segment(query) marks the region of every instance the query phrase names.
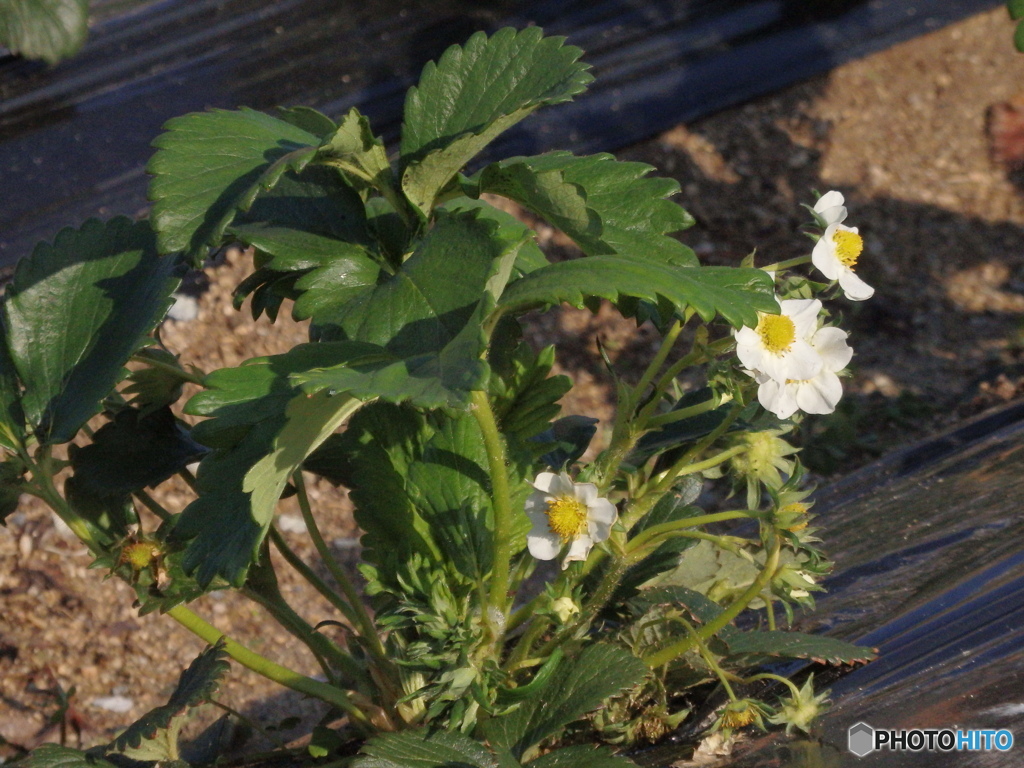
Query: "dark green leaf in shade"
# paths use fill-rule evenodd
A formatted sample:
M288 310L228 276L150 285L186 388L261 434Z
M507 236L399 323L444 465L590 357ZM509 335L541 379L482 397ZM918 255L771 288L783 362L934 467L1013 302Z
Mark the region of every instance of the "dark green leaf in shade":
M436 63L427 63L418 85L410 89L406 98L401 148L402 187L412 204L427 216L439 191L448 185L462 167L498 135L542 105L565 102L583 91L592 79L585 64L578 61L581 49L564 45L564 37L544 37L540 28L528 27L519 31L506 27L490 37L479 31L462 46L451 46Z
M536 441L555 444L555 448L542 456L542 460L550 467L560 472L580 458L587 449L597 430L598 419L579 415L570 415L552 422L551 427L535 437Z
M4 525L7 517L16 511L19 505L19 500L23 490L23 476L25 468L20 459L11 459L0 463L0 525Z
M139 519L130 495L126 492L117 492L103 493L85 485L73 476L64 481L64 494L69 504L78 516L85 520L93 534L94 539L106 546L113 544L127 536L131 526L138 526Z
M456 732L420 730L381 734L367 741L352 764L352 768L511 768L520 765L507 754L496 754L480 743Z
M1011 19L1016 20L1024 19L1024 0L1007 0L1007 8L1010 15Z
M337 125L332 119L312 108L300 106L287 108L279 107L275 110L275 114L278 118L295 126L315 136L325 137L330 135L337 129Z
M606 699L641 682L648 673L646 665L639 659L621 648L606 644L595 644L587 647L574 659L564 660L540 692L526 701L516 710L504 716L487 721L484 727L485 736L492 745L508 749L520 760L526 751L603 704Z
M1022 21L1017 24L1014 35L1014 46L1018 52L1024 52L1024 21Z
M40 746L33 750L22 760L17 764L26 768L116 768L115 764L90 753L56 744L48 743Z
M355 415L345 433L336 439L312 463L327 463L327 474L350 488L357 520L363 532L364 559L382 566L381 572L392 573L417 553L435 561L443 557L453 563L458 571L470 579L478 579L490 566L490 532L493 528L487 458L478 425L471 416L449 417L440 412L422 414L409 408L376 402Z
M649 301L668 300L679 312L690 306L707 322L719 314L733 326L756 326L759 312L778 313L771 277L762 270L719 267L679 267L612 256L596 256L552 264L510 283L498 304L511 313L520 313L533 308L565 302L584 308L587 299L594 297L617 301L621 298L632 297Z
M587 745L575 745L553 750L529 762L530 768L635 768L636 764L624 756L615 755L608 747L595 747Z
M122 367L165 313L177 284L175 260L157 256L153 234L146 222L135 223L124 217L105 222L90 220L79 230L65 229L58 234L53 244L41 243L30 258L20 261L4 302L9 351L25 389L21 403L29 424L43 444L67 442L98 409L100 402L127 373Z
M161 755L140 753L139 749L147 742L156 747L160 743L155 741L160 731L172 731L174 736L184 723L184 716L188 710L206 702L217 692L220 680L229 669L222 641L202 652L180 676L177 686L167 703L150 711L120 734L108 747L108 751L123 753L135 760L155 760L162 761L176 758L176 754Z
M33 59L41 59L52 65L78 52L85 42L88 32L88 0L4 0L0 5L0 43L14 53Z
M199 459L209 450L192 439L188 429L174 417L169 407L164 407L144 417L136 410L127 408L117 413L113 421L98 429L92 439L92 443L75 451L71 461L75 475L82 488L98 494L130 493L148 486L152 488Z
M183 251L195 262L204 256L206 247L219 245L225 230L239 210L247 210L261 191L273 188L287 171L299 172L315 157L321 138L289 122L249 109L235 111L215 110L174 118L164 125L165 131L152 144L158 149L146 167L152 177L148 195L153 202L152 219L162 254Z
M647 176L654 168L643 163L618 161L610 154L577 157L567 152L558 151L534 157L511 158L488 166L476 177L479 192L492 192L520 202L566 233L589 255L617 255L640 260L685 266L697 266L697 260L691 249L668 235L692 226L693 218L678 204L666 198L679 192L676 180Z
M133 369L127 377L130 384L121 390L122 395L131 396L130 405L138 409L140 417L145 417L154 412L179 400L182 394L184 384L193 377L182 369L176 356L164 349L157 347L147 347L138 351L134 356L136 360L143 359L158 365L146 365Z
M495 222L498 226L496 234L499 238L509 241L523 241L519 250L513 267L512 280L545 266L549 263L546 257L534 239L534 234L526 225L510 214L496 208L485 201L459 196L439 207L438 209L451 212L468 211L477 211L479 217Z
M13 361L8 350L8 342L3 315L0 313L0 447L16 452L25 439L25 421L20 400L21 389Z
M722 406L716 409L673 422L645 434L625 461L632 466L640 466L652 456L690 443L710 433L723 421L730 410L728 406ZM714 396L710 388L704 387L697 390L684 394L667 413L699 405L708 401Z

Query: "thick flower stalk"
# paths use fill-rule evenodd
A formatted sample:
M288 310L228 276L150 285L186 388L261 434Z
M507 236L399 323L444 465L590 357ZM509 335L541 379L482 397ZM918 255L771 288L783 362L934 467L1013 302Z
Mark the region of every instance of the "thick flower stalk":
M541 560L554 560L567 545L568 550L562 562L563 570L571 562L585 560L594 544L607 540L617 516L616 507L607 499L599 497L596 485L589 483L574 483L566 473L541 472L533 483L535 490L526 500L525 511L533 526L527 537L528 548L532 556Z

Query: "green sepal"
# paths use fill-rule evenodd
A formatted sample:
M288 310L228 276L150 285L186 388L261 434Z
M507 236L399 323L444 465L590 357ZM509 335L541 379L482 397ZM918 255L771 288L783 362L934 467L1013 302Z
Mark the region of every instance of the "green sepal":
M23 476L26 470L25 466L20 459L14 458L0 463L0 525L6 525L6 518L17 510L21 494L24 492L24 485Z

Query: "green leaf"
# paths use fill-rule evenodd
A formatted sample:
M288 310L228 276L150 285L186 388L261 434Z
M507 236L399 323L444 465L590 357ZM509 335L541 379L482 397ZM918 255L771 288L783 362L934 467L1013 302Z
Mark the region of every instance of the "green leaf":
M545 266L549 263L546 257L535 241L533 231L512 215L496 208L483 200L475 200L467 197L459 196L439 207L438 211L459 212L477 211L477 216L497 224L496 236L507 241L523 241L519 250L513 268L512 278L515 279Z
M275 111L277 117L315 136L326 137L337 129L336 123L330 118L316 110L308 107L300 106L288 108L278 106Z
M158 149L146 167L153 176L148 195L153 202L152 217L161 253L184 251L193 261L204 256L205 247L219 245L225 229L239 211L248 209L260 191L273 188L286 171L300 171L315 157L321 138L290 123L250 109L236 111L216 110L174 118L164 125L165 131L152 143Z
M629 768L637 765L628 758L614 754L610 749L604 747L595 747L587 745L576 745L554 750L527 763L530 768Z
M353 768L511 768L508 764L519 765L506 754L503 759L489 750L483 745L457 732L431 731L421 730L382 734L371 739L364 745L352 764Z
M825 664L843 664L864 663L877 657L877 650L857 645L838 639L791 631L771 630L736 632L724 639L730 653L735 655L746 654L793 659L806 659Z
M78 52L85 42L88 32L88 0L6 0L0 4L0 42L14 53L33 59L41 59L52 65Z
M520 760L526 751L603 704L606 699L641 682L648 673L646 665L633 655L618 647L605 644L594 644L585 648L577 658L563 662L541 690L512 713L486 722L484 730L490 744L509 749Z
M175 418L169 407L164 407L144 417L136 410L129 408L120 411L111 422L103 426L94 434L91 444L74 451L72 461L75 475L82 488L99 495L130 493L148 486L152 488L207 454L208 449L193 440L184 425Z
M391 189L393 183L391 169L383 142L373 135L368 119L354 107L342 119L336 131L325 139L320 148L318 161L336 168L378 189Z
M1014 43L1015 47L1018 52L1024 52L1024 21L1018 23L1014 35Z
M43 744L32 751L22 760L18 764L27 768L117 768L114 764L93 754L55 744Z
M150 711L120 734L108 747L109 751L122 753L135 760L158 761L172 760L176 758L176 736L184 722L184 716L188 710L208 701L217 691L221 679L229 668L222 640L201 653L180 676L177 686L167 703ZM160 752L169 746L175 749L171 754ZM160 732L164 732L164 738L160 739Z
M346 287L343 264L341 279L316 282L317 271L296 283L306 290L295 309L302 315L309 311L325 337L338 336L381 346L394 360L376 374L393 391L386 395L391 400L409 399L426 407L468 407L469 391L484 389L489 369L481 357L487 343L481 324L504 289L522 242L504 238L506 233L474 212L441 215L435 226L395 274L359 289L354 283L369 281L370 266L354 266L350 285ZM328 388L338 391L351 387L352 371L348 365L296 376L307 392ZM409 387L399 398L395 394L400 385Z
M293 389L287 378L292 371L279 368L286 356L260 359L239 368L218 370L206 378L215 391L201 392L186 405L186 412L217 417L194 428L192 437L215 449L200 465L197 480L200 496L181 513L170 536L173 542L190 541L182 567L206 587L217 575L240 587L250 566L258 556L260 546L273 517L275 506L291 474L302 464L303 460L363 403L345 393L333 396L325 391L309 397ZM292 362L303 359L301 355L288 358Z
M1011 19L1016 20L1024 19L1024 0L1007 0L1007 8L1010 15Z
M778 313L771 278L760 269L717 267L682 268L651 262L647 263L615 256L596 256L553 264L529 274L509 285L498 303L507 312L518 313L541 306L567 302L577 307L584 307L586 298L595 297L617 301L621 298L632 297L650 301L667 300L680 312L687 306L691 307L707 322L718 313L733 326L757 326L757 311Z
M175 276L175 260L157 256L153 235L147 224L120 217L105 223L91 219L79 230L65 229L58 234L53 245L41 243L30 258L20 261L6 296L4 308L10 354L25 389L21 403L30 426L45 445L70 441L83 423L96 413L100 402L127 373L122 367L166 311L178 282Z
M482 32L475 33L463 47L451 46L436 63L426 64L418 85L410 89L406 98L401 148L402 187L410 201L425 215L429 215L438 192L446 186L463 166L497 136L542 105L565 102L583 91L592 79L585 65L578 61L582 51L574 46L565 46L563 37L545 37L538 27L529 27L520 31L506 27L489 38Z
M73 476L65 480L64 491L67 501L77 515L85 520L93 533L93 538L105 546L109 546L126 537L131 526L138 526L139 519L130 494L123 492L102 493L84 485Z
M691 249L668 235L692 226L694 220L679 204L665 198L679 192L679 184L673 179L646 176L655 168L642 163L618 161L610 154L577 157L567 152L558 151L539 156L510 158L486 167L477 178L479 192L492 192L520 202L566 233L589 255L612 255L683 266L697 266L697 260Z
M443 556L469 579L477 579L490 568L490 532L493 528L487 456L476 420L469 416L449 417L439 412L422 414L408 408L377 402L358 413L332 449L334 464L332 475L350 489L357 523L363 531L364 559L379 565L386 579L417 553L436 563Z
M8 350L8 335L5 328L3 315L0 313L0 446L16 453L19 447L25 440L25 420L20 400L21 390L13 361Z

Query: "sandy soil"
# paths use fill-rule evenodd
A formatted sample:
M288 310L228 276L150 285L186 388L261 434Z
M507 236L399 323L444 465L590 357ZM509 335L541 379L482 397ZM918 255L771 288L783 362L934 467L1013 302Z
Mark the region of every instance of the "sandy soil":
M1002 9L996 9L753 103L671 131L619 154L648 162L682 182L682 202L699 220L683 237L710 264L733 264L755 248L766 263L799 255L809 247L797 230L805 218L800 202L813 202L812 190L840 189L847 197L851 224L859 226L867 241L861 274L878 289L874 300L844 309L856 354L844 406L807 436L807 455L823 475L842 474L885 450L1017 395L1024 330L1024 203L1013 176L991 158L986 130L988 109L1018 94L1024 58L1011 48L1012 28ZM89 556L43 509L27 500L0 538L0 737L26 747L56 737L46 718L56 708L52 689L76 687L72 702L85 746L108 741L116 729L163 701L202 644L170 620L158 616L136 617L129 588L88 570ZM273 326L230 310L230 291L245 268L238 260L214 271L196 322L166 325L163 340L184 359L208 370L284 349L303 339L303 329L285 318ZM649 355L656 337L603 311L597 316L568 310L535 319L529 333L538 343L565 342L561 364L578 386L565 411L606 417L610 412L607 376L596 354L596 336L625 369ZM253 640L254 649L307 674L316 673L313 661L258 611L229 594L213 594L195 606L226 632ZM279 721L285 712L315 714L316 707L235 666L220 699L265 725ZM312 488L330 542L352 563L354 536L343 492L319 485ZM283 588L303 615L315 622L332 616L330 609L281 568ZM183 488L160 489L166 505L177 508L186 498ZM298 533L287 534L300 554L312 563L316 556ZM281 505L285 529L301 528L295 508ZM557 248L561 238L550 231L541 233ZM0 745L0 757L14 752Z

